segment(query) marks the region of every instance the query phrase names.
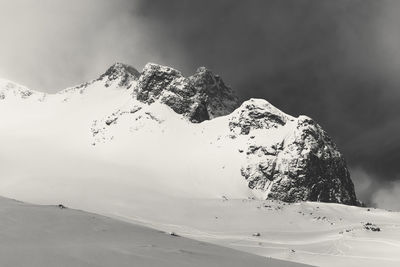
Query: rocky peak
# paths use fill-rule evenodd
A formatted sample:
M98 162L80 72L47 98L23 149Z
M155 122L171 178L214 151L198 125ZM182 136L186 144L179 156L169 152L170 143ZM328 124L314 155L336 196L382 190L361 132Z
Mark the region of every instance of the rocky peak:
M144 68L138 81L138 85L136 89L136 93L137 99L144 102L151 103L164 96L166 92L170 92L176 95L177 98L179 96L184 97L186 94L189 98L194 95L194 91L190 92L190 88L186 80L180 72L170 67L163 66L156 64L152 63L148 63Z
M338 150L336 145L323 129L317 123L307 116L300 116L297 120L296 127L294 131L286 141L282 156L292 158L291 163L287 165L288 176L279 183L273 186L273 190L277 192L289 189L289 194L286 194L285 199L289 200L304 199L311 201L333 202L354 205L358 204L355 193L353 182L351 181L349 172L344 157Z
M294 118L284 113L275 107L267 101L262 99L250 99L242 104L239 109L237 109L230 119L229 126L232 131L235 130L235 131L239 130L240 134L248 135L252 129L263 129L278 128L279 126L283 126L289 121L293 121Z
M238 102L231 89L225 85L220 77L203 67L198 69L194 75L187 78L183 76L180 72L172 68L151 63L148 63L143 70L135 89L135 94L138 100L148 103L151 103L157 100L169 106L176 112L185 116L192 122L200 122L231 113L238 106Z
M130 85L131 81L139 79L140 73L133 67L125 64L119 63L118 62L116 63L110 67L108 69L105 73L100 76L98 80L104 80L105 82L106 87L110 86L112 83L117 82L119 87L120 86L125 86L130 87Z
M263 100L252 100L246 102L232 115L229 125L232 132L237 135L251 135L246 148L246 162L241 171L250 188L264 193L264 197L288 202L311 201L331 202L354 205L358 205L353 184L343 156L338 150L333 141L317 123L307 116L301 116L294 118L282 112ZM271 138L257 138L257 133L251 133L255 129L262 129L264 134ZM281 129L279 138L274 137L272 133L268 135L268 130Z
M191 85L200 96L207 104L207 112L210 119L221 116L227 115L238 107L238 100L236 96L230 87L226 86L220 76L214 74L209 70L204 67L200 67L193 75L188 78ZM228 114L227 111L231 111Z

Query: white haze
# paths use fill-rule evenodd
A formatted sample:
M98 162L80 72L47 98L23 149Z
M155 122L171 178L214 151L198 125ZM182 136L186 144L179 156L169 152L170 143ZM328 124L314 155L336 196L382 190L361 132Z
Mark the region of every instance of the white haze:
M103 71L106 67L117 61L127 62L140 68L149 61L163 63L165 50L156 49L160 44L152 38L152 33L158 31L151 21L135 13L136 1L122 0L74 0L70 1L54 0L0 0L0 77L15 81L40 91L53 92L91 79ZM172 55L175 48L169 48L168 50Z

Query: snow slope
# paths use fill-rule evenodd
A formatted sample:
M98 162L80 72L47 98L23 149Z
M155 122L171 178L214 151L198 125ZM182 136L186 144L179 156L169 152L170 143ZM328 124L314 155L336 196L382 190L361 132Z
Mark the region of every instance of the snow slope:
M139 223L163 230L174 231L187 237L237 249L264 256L322 266L400 266L400 257L398 253L400 244L400 213L376 209L363 208L327 203L307 202L291 204L277 201L264 201L249 199L222 199L218 200L190 199L183 201L170 199L151 204L155 206L161 206L164 212L156 212L155 209L126 207L127 210L131 210L131 217L120 214L120 218L132 222ZM380 229L380 232L367 229L369 222Z
M333 204L305 203L286 205L262 200L272 193L286 192L283 186L293 182L283 177L296 158L300 160L289 170L304 176L302 166L312 163L308 156L312 151L319 155L321 160L334 159L332 170L344 172L343 179L349 179L341 156L324 132L305 117L295 118L280 111L264 100L253 99L244 103L232 113L194 124L187 118L202 118L224 114L224 100L200 110L202 115L191 117L198 110L202 97L194 94L181 114L163 102L171 95L181 98L174 88L149 102L136 100L133 89L140 82L137 72L122 65L108 71L98 79L54 94L42 94L5 80L0 81L0 195L38 204L62 203L70 207L86 210L156 227L166 231L173 230L182 235L258 254L323 266L333 266L334 262L346 266L376 266L379 262L389 266L398 266L399 229L400 218L398 213L379 210L368 212L363 208ZM353 183L335 179L334 190L316 194L303 184L279 198L325 200L354 203L355 197L347 194ZM362 230L367 221L382 227L382 232ZM303 138L304 130L318 135L315 139ZM259 232L261 237L252 237L253 232ZM291 145L300 143L304 150ZM277 166L270 174L269 165ZM178 75L177 81L187 82ZM265 169L254 168L264 164Z
M167 233L136 225L126 223L106 217L71 209L55 206L38 206L0 198L0 227L2 237L0 241L0 266L11 266L78 266L82 267L119 266L174 266L239 266L249 265L254 266L306 266L299 264L265 258L177 236L172 236Z

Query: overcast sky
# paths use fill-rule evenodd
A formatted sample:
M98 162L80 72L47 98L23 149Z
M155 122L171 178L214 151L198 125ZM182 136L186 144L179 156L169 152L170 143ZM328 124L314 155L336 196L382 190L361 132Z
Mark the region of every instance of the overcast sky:
M176 67L188 76L199 66L207 66L222 76L226 83L234 88L242 100L252 97L265 98L284 111L293 115L306 114L316 119L333 138L347 159L359 197L370 204L400 209L400 30L400 2L394 1L342 0L242 1L220 0L187 1L169 0L135 1L123 0L0 0L0 76L20 83L40 91L53 92L95 78L114 62L119 61L133 65L140 70L149 61Z

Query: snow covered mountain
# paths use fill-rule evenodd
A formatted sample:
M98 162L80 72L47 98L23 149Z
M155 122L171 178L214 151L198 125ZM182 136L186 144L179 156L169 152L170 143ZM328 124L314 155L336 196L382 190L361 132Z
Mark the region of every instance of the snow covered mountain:
M196 174L192 181L188 183L189 188L197 183L204 183L203 193L207 194L208 188L219 183L218 191L220 195L236 196L237 192L264 199L274 199L288 202L307 201L319 201L358 205L354 189L344 158L331 139L321 127L310 118L305 116L293 117L284 113L263 99L251 99L239 105L237 98L229 87L225 85L221 78L202 66L194 74L186 79L179 71L172 68L149 63L140 73L131 66L116 63L97 79L52 95L37 92L4 80L0 84L0 111L5 112L11 122L19 121L21 111L28 111L37 121L30 117L31 127L8 128L2 130L11 133L22 130L33 131L46 119L50 119L45 127L59 124L58 120L70 120L67 131L59 132L59 139L67 139L73 143L80 143L64 135L71 131L76 140L85 139L88 134L92 134L90 142L97 150L102 150L106 147L134 147L131 153L142 155L150 152L157 160L147 168L151 169L167 162L166 158L174 159L179 164L179 168L196 169ZM169 175L187 180L192 179L178 170L170 169ZM160 173L159 180L164 180L165 173ZM241 180L246 182L247 186L239 185Z
M97 79L53 94L41 93L6 80L0 80L0 196L38 204L62 204L69 207L101 214L166 231L173 231L183 236L241 250L259 255L321 266L399 266L400 228L399 213L352 206L358 204L344 158L333 142L317 123L305 116L293 117L279 110L265 100L251 99L240 104L230 88L217 76L203 67L187 79L174 69L149 63L141 73L129 66L117 63Z

